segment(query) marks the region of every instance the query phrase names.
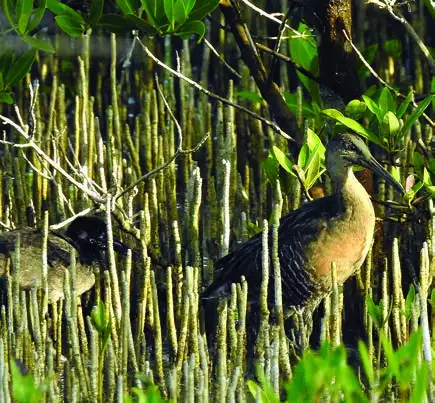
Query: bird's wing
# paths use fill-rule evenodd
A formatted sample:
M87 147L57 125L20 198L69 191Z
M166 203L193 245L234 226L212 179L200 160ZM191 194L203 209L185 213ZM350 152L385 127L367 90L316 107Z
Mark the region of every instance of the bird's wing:
M283 298L285 294L290 299L287 304L298 305L304 301L313 290L314 284L309 284L303 270L306 258L304 252L307 245L315 238L323 226L324 222L336 216L339 208L334 197L330 196L304 204L301 208L291 212L281 219L278 236ZM262 273L262 235L258 234L243 244L233 252L216 262L215 267L215 279L203 293L202 298L213 298L229 295L231 284L239 282L242 275L246 278L249 294L259 296L258 292L261 285ZM269 238L269 250L271 247L271 232ZM271 264L270 273L273 277L273 269Z
M26 253L26 249L30 251L29 256L35 257L39 255L38 251L42 251L43 234L40 230L29 228L21 228L23 229L13 230L0 235L0 253L7 257L12 256L15 250L15 245L18 234L20 235L20 253ZM61 237L59 237L55 234L50 232L48 237L47 254L48 263L50 267L60 264L66 267L70 265L70 259L69 244Z

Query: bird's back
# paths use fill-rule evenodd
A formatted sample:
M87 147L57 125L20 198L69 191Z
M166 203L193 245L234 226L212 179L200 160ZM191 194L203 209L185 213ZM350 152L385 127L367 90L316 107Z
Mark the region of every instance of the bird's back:
M0 276L5 276L8 263L13 257L15 250L17 236L20 235L20 274L19 278L20 288L25 289L29 289L35 287L41 287L42 283L42 253L43 235L41 231L31 228L25 228L17 230L10 231L0 235ZM53 302L63 297L63 284L65 272L70 265L71 244L61 237L49 232L47 249L49 300ZM91 266L81 264L77 262L76 292L80 294L88 290L93 286L95 281Z
M325 291L326 286L315 277L315 273L309 265L309 260L306 254L306 249L309 244L318 237L320 232L325 229L325 223L339 217L342 212L340 204L335 196L329 196L305 204L297 210L291 212L281 219L278 234L278 252L280 264L283 303L285 307L302 306L309 300ZM260 233L235 250L215 263L215 279L212 283L202 294L202 298L207 299L228 296L231 290L231 284L238 282L243 274L248 284L248 298L251 302L258 301L262 279L262 237ZM273 283L274 271L270 254L269 263L270 276L269 283L270 296L269 301L273 302L274 281ZM272 242L272 235L270 230L269 235L269 250L271 250Z

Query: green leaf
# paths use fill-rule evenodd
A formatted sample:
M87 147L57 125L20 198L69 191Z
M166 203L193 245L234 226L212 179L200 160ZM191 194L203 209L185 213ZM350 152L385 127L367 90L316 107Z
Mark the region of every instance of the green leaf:
M0 103L12 104L14 103L14 99L12 95L12 93L4 92L0 91Z
M37 7L32 10L29 20L27 28L27 32L30 32L37 28L41 21L46 9L46 0L40 0Z
M20 370L20 369L14 360L10 360L10 371L12 379L12 394L14 401L21 403L22 402L26 402L33 403L42 402L44 398L44 394L40 387L36 383L32 375L28 374L23 375Z
M383 332L381 332L380 335L382 345L384 349L385 355L387 359L388 365L388 369L394 377L395 376L399 373L399 363L394 352L394 350L390 339L385 336Z
M345 109L345 113L347 116L356 120L360 119L366 111L367 107L365 103L356 99L351 101L347 104Z
M142 0L142 5L147 15L149 21L151 25L152 25L159 30L163 25L167 23L167 20L164 7L164 2L161 0Z
M70 17L69 15L59 15L55 17L55 19L59 27L65 32L69 35L73 37L79 37L83 34L85 27L84 22L82 23L75 19Z
M299 152L297 165L303 169L304 170L308 163L310 152L310 148L309 150L308 144L304 144L301 148L300 152Z
M193 21L199 21L216 9L219 4L219 0L196 0L195 5L192 9L192 10L188 15L188 22Z
M175 13L174 9L175 3L176 0L164 0L164 7L165 13L167 17L172 28L174 27L175 23Z
M134 14L135 13L135 9L134 8L131 0L116 0L116 4L124 15L130 14Z
M408 94L406 98L402 103L398 109L396 115L398 119L401 119L407 110L409 105L413 98L413 90L411 90Z
M290 53L293 60L314 75L319 76L318 55L316 42L310 37L304 37L302 38L292 38L289 42ZM310 79L301 73L297 71L298 78L310 94L313 100L319 105L321 105L320 91L318 83ZM308 27L304 24L300 24L297 31L302 32L306 31Z
M409 320L411 317L413 304L415 299L416 292L415 291L414 285L411 284L410 288L406 297L405 305L405 309L404 314L407 320Z
M429 186L431 186L432 185L430 177L429 172L425 166L423 169L423 179L424 185Z
M387 112L384 116L381 126L381 132L385 135L390 138L393 138L395 135L400 129L400 125L399 121L393 112Z
M128 33L138 28L135 23L130 22L129 19L122 15L108 13L110 14L104 14L100 19L97 25L100 27L107 29L111 32L118 34Z
M342 115L342 113L335 109L324 109L322 113L336 120L372 142L379 145L383 148L386 148L384 143L372 132L368 129L364 128L361 124L352 119L346 117Z
M69 16L71 20L73 20L80 24L85 25L85 21L81 15L78 12L57 0L47 0L47 8L51 10L56 16Z
M370 296L370 295L367 294L365 299L367 306L368 313L377 329L380 329L382 326L382 314L380 306L376 305Z
M294 176L295 174L293 173L292 164L291 162L285 154L278 147L274 146L273 147L273 153L280 166L286 170L286 171Z
M92 0L91 8L90 9L89 16L87 20L87 24L91 27L95 27L102 15L104 6L104 0Z
M435 289L432 289L430 299L428 300L433 310L435 307Z
M40 39L35 37L23 36L20 38L26 43L39 50L49 53L55 53L55 50L49 39Z
M127 14L125 17L128 21L135 25L135 29L137 29L142 32L147 33L152 35L157 33L156 29L150 24L145 20L132 14Z
M16 10L18 21L18 29L21 34L25 34L28 24L29 18L31 14L33 7L33 0L18 0L16 6Z
M278 176L278 170L279 164L274 155L273 152L269 151L267 158L263 161L262 165L266 175L267 180L274 186L275 186Z
M418 403L426 401L428 382L428 376L429 372L428 367L425 361L423 361L415 376L415 381L412 388L412 392L409 401L411 403Z
M263 100L263 98L255 92L245 91L240 91L235 93L235 96L238 97L249 100L249 101L254 102L262 102Z
M187 16L186 11L184 5L184 1L182 0L176 0L174 7L174 18L177 26L178 25L179 26L183 25L186 21ZM195 21L191 21L192 24ZM205 26L204 28L204 33L205 31ZM199 22L203 25L200 21Z
M307 146L308 144L310 150L314 150L316 149L319 154L321 162L321 165L324 166L324 164L326 148L323 144L320 139L314 131L309 128L307 130Z
M13 85L17 83L24 78L26 74L30 69L35 59L37 50L35 49L31 49L24 53L20 58L16 60L8 71L4 80L4 87L6 88Z
M6 76L12 65L15 56L13 50L9 49L5 49L3 53L0 54L0 72L4 78Z
M251 380L248 380L247 385L249 390L253 397L255 401L265 402L270 402L270 401L267 395L263 389L258 384Z
M401 130L401 135L403 136L412 126L420 117L424 112L430 103L435 99L435 95L430 95L421 102L418 106L408 118L404 124Z
M205 33L205 24L201 21L191 21L184 24L181 28L181 32L177 34L183 39L188 39L189 36L193 34L197 34L199 37L197 42L199 43L202 39Z
M384 87L379 98L379 100L378 104L380 109L382 110L383 114L385 114L390 111L395 113L396 112L395 103L392 95L390 91L387 87Z
M370 386L374 386L375 376L372 360L369 355L368 350L364 342L360 340L358 340L358 344L359 354Z
M431 85L431 93L434 94L435 92L435 75L433 78L432 76ZM432 102L432 108L435 112L435 97L433 97Z
M401 59L402 48L402 44L401 40L397 39L392 39L384 42L383 47L386 53L393 58L397 60Z
M4 14L9 22L9 23L11 26L15 26L15 22L13 17L11 13L12 8L13 10L13 5L12 0L3 0L2 2L4 13Z
M366 95L363 95L362 97L369 110L375 115L379 123L382 122L384 114L381 109L380 109L376 103L376 102Z
M91 319L96 329L99 333L103 333L104 332L106 328L108 323L107 321L105 304L100 300L98 300L97 305L93 307L92 311L91 312Z
M189 15L195 5L196 1L197 0L184 0L184 6L186 11L186 15Z
M287 105L291 111L291 112L295 114L299 113L298 110L297 94L295 93L284 93L284 97ZM317 117L315 112L311 107L309 103L304 99L302 99L302 116L305 118L315 118Z
M312 152L310 156L310 160L308 164L306 175L305 185L307 189L310 189L325 170L320 170L320 157L318 152L318 148L316 150Z

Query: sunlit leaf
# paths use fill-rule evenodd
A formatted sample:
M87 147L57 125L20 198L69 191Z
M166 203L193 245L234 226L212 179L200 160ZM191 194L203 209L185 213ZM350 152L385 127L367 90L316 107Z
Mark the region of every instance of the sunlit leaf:
M84 23L72 18L68 15L60 15L55 17L55 19L59 27L65 32L69 35L73 37L78 37L82 35L84 31L85 27Z
M369 355L368 349L367 348L365 344L362 340L358 340L358 348L362 364L363 364L364 370L365 372L370 385L374 385L375 378L373 365L372 360Z
M16 60L8 71L4 80L4 87L6 88L13 85L17 83L22 79L23 79L26 74L30 69L35 59L37 50L35 49L31 49L26 52L18 59Z
M205 24L201 21L190 21L183 25L181 29L181 32L178 33L179 36L184 39L188 39L189 36L193 34L197 34L199 37L197 42L201 41L205 33Z
M347 116L356 120L360 119L366 111L367 107L365 103L356 99L351 101L346 105L345 109L345 113Z
M70 7L65 4L64 4L57 0L47 0L47 8L51 10L55 15L60 16L68 16L70 20L80 24L85 25L85 21L81 15L76 11Z
M386 87L384 87L379 98L378 106L382 111L384 115L388 112L396 112L396 109L394 100L390 90Z
M49 53L55 53L55 50L52 44L49 39L38 39L40 38L26 36L22 36L21 39L26 43L39 50Z
M393 138L396 133L400 130L400 124L397 118L393 112L387 112L384 116L381 126L381 130L384 135L390 138Z
M33 7L33 0L22 0L18 1L16 6L16 10L18 21L18 29L21 34L25 33L27 29L28 23Z
M13 104L14 102L14 97L13 99L12 93L4 92L0 91L0 103L3 102L7 104Z
M361 124L352 119L346 117L339 111L335 109L324 109L322 113L336 120L372 142L384 148L386 148L385 144L372 132L368 129L364 128Z
M413 97L413 90L411 90L408 94L406 98L401 104L398 109L396 115L398 119L401 119L406 112L411 101L412 101Z
M273 147L273 152L276 159L280 165L281 166L289 173L293 175L295 175L293 172L292 168L292 164L290 160L288 158L278 147L274 146Z
M402 135L408 131L412 126L420 117L424 112L431 102L435 99L435 95L430 95L424 99L407 119L404 124L402 128L401 133Z
M263 98L255 92L247 91L239 91L235 93L235 96L238 97L249 100L249 101L254 102L262 102L263 100Z
M216 9L219 4L219 0L196 0L195 4L188 16L188 22L201 20L206 16Z
M32 10L29 20L27 28L27 32L30 32L36 29L40 23L45 12L46 8L46 0L40 0L37 7Z
M310 37L302 37L298 38L292 38L289 42L289 47L291 56L294 61L310 72L315 76L319 76L318 54L316 42ZM308 91L315 102L319 105L321 105L320 91L318 83L310 79L306 76L299 72L297 72L299 79ZM303 32L307 30L307 26L303 24L299 24L298 32Z
M375 101L368 96L367 95L363 95L362 97L369 110L375 115L378 121L378 122L382 122L382 121L384 114L380 108L378 106Z

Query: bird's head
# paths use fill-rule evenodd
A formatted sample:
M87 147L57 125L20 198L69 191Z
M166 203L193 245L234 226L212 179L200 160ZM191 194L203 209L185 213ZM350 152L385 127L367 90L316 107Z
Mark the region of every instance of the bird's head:
M95 262L104 262L107 248L107 234L106 223L98 217L90 216L89 217L83 216L75 219L69 226L66 232L66 236L71 239L75 247L77 248L81 262L85 264L89 264Z
M391 174L383 168L381 164L374 158L363 139L355 134L347 133L340 133L333 137L329 142L326 149L326 164L329 171L342 170L355 165L370 169L382 177L403 195L405 192L401 184L397 182Z

